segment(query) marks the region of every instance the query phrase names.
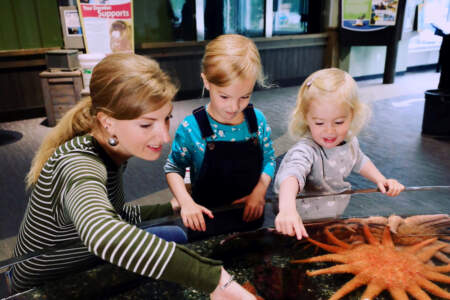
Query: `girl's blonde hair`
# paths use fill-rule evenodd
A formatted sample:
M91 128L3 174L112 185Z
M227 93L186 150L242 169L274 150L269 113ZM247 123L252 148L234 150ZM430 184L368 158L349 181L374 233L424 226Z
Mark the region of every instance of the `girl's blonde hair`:
M76 136L83 135L100 128L100 124L96 117L98 112L102 112L116 119L123 120L133 120L146 113L158 110L166 104L171 102L178 89L167 74L161 70L157 62L143 56L132 54L117 53L109 55L95 66L90 82L90 97L86 97L65 114L55 127L47 135L33 159L31 168L26 178L27 188L31 187L37 180L44 165L49 158L60 145Z
M234 79L239 78L254 77L261 87L269 87L264 76L261 60L258 50L254 42L250 39L241 35L235 34L227 34L219 36L208 43L202 61L202 72L210 83L214 84L221 87L228 86Z
M309 133L309 129L307 123L306 118L311 102L319 99L329 101L338 101L349 106L352 112L352 120L349 131L347 135L347 140L357 135L369 119L371 113L369 107L364 103L359 100L357 85L353 78L346 72L336 68L329 68L317 71L310 75L303 83L300 88L298 93L296 106L289 125L289 131L292 136L296 138L302 137Z

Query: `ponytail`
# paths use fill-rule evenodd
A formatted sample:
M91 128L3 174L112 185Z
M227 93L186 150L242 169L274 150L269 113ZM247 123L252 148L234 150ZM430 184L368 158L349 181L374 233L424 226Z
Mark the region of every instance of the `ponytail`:
M53 153L60 145L78 135L83 135L91 131L92 127L95 126L93 117L91 113L92 102L90 97L85 97L76 105L66 113L54 128L48 133L37 152L32 161L31 167L26 177L26 187L29 188L36 183L42 169L47 161Z

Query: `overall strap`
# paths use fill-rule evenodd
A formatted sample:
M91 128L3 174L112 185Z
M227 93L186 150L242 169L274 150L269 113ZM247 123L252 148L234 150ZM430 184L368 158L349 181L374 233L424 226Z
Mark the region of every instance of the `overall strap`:
M209 122L205 106L197 107L193 112L193 114L199 126L201 131L202 137L204 139L213 135L214 133ZM250 133L256 133L258 130L257 120L253 105L250 102L243 112L249 128Z
M257 120L253 105L254 104L249 103L247 107L243 111L245 118L247 121L250 133L256 133L258 130Z
M203 140L204 139L208 137L213 135L214 133L209 122L207 114L204 105L193 110L193 114L200 128Z

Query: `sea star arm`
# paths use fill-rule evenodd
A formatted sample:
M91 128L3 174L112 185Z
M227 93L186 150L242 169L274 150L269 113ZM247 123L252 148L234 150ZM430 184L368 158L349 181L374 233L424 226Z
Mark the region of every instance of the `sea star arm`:
M386 226L383 231L382 242L383 245L391 247L394 247L394 244L391 236L391 232L389 228L389 226Z
M336 300L341 298L359 287L367 283L365 276L356 275L353 279L349 281L336 292L329 300Z
M446 275L437 272L429 271L425 271L423 274L424 277L430 280L435 281L446 283L450 283L450 277Z
M361 299L367 300L365 299L372 299L375 297L385 289L379 285L375 284L376 283L371 282L367 287L361 297Z
M450 272L450 264L446 265L440 266L428 266L427 268L432 271L444 273L446 273Z
M329 261L336 262L345 263L348 261L347 257L339 254L327 254L323 255L305 259L293 260L292 259L291 263L300 263L319 262L331 262Z
M407 292L414 297L419 300L431 300L431 299L425 291L421 289L418 285L414 284L407 288Z
M423 262L427 262L429 260L433 257L435 253L443 247L443 245L437 244L438 245L431 246L425 249L416 255L419 260Z
M312 239L308 238L308 241L325 250L329 252L337 253L340 252L341 252L346 249L344 249L340 247L326 244Z
M437 251L434 255L434 257L445 263L450 263L450 259L447 255L442 252L442 249L441 251Z
M406 294L405 290L398 288L390 288L389 291L393 299L398 300L407 300L409 299L407 293Z
M450 299L450 293L444 290L435 284L424 278L421 278L417 280L417 283L423 288L427 290L433 294L439 297L441 297L445 299Z
M414 245L406 248L405 251L413 254L417 252L421 249L430 244L434 243L437 239L438 238L430 238L432 239L428 239Z
M380 244L378 240L373 236L369 229L368 225L364 224L363 229L363 231L368 242L372 245L378 245Z
M317 270L313 271L307 271L307 275L310 276L314 276L324 274L328 274L347 273L353 273L354 269L351 265L341 264L343 265L337 265L330 267Z
M328 228L325 228L324 233L325 231L325 234L330 240L331 241L336 245L342 247L340 248L349 249L351 248L351 245L342 241L337 238L330 232Z

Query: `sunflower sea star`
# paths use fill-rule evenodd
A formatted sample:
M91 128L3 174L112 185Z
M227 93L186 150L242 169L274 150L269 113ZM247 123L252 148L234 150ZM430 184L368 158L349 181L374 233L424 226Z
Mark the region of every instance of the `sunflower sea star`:
M435 242L436 238L428 239L408 247L398 249L394 246L388 225L384 229L381 244L371 233L368 226L364 224L363 231L368 243L353 245L348 244L338 239L330 231L326 232L329 239L334 245L325 244L311 239L309 241L321 248L334 253L305 259L290 261L294 263L327 262L338 262L342 264L314 271L307 271L308 277L323 274L350 273L355 274L354 278L341 287L329 300L339 299L363 285L368 285L361 298L365 300L372 299L384 290L388 290L395 300L409 299L407 293L418 299L431 299L423 289L435 295L450 300L450 293L436 285L432 281L450 283L450 277L443 274L450 272L450 265L435 266L425 264L435 253L446 245L429 245Z

